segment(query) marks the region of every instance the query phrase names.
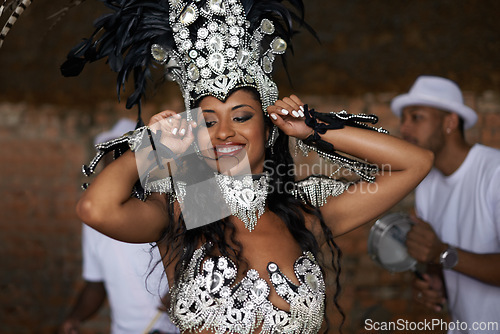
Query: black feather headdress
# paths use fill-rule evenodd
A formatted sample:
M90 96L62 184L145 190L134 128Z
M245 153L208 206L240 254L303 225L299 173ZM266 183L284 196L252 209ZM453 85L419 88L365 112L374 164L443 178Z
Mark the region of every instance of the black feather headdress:
M120 91L132 72L134 76L135 91L128 98L126 106L130 108L139 103L141 98L144 93L147 79L150 75L151 56L150 52L151 44L159 40L166 41L172 40L172 31L169 25L168 14L168 1L139 1L135 0L129 1L106 1L102 3L114 11L101 17L94 22L96 30L91 36L80 43L69 52L67 59L61 67L61 73L65 76L76 76L80 74L86 63L106 58L111 69L118 73L117 84L117 93L120 97Z
M105 58L111 69L117 73L117 94L120 99L120 92L132 73L135 91L127 98L126 107L140 106L140 102L145 93L146 85L151 78L151 67L155 60L164 65L166 72L181 86L188 108L193 97L211 94L210 87L195 95L193 86L211 85L218 91L221 82L231 81L235 75L231 57L236 55L228 55L229 49L234 48L236 52L244 46L249 49L260 67L267 66L274 61L274 55L263 46L268 45L279 36L288 46L294 33L293 22L303 23L303 3L299 0L245 0L193 1L171 0L146 1L134 0L100 0L112 11L94 21L95 32L72 49L60 69L64 76L78 76L88 62L92 62ZM246 34L260 37L257 53L248 45L248 41L242 39L237 46L226 39L233 37L227 30L226 35L218 31L212 33L222 36L224 50L215 50L222 56L223 68L210 67L210 58L214 52L205 50L208 39L201 42L206 44L200 48L199 31L212 22L232 28L227 22L229 17L238 16L237 7L243 8L241 15L246 23L233 26L245 30ZM272 24L272 32L262 32L263 19ZM193 74L189 70L200 71L202 75L187 77L186 74ZM180 37L179 29L187 29L188 36ZM188 14L194 15L189 22L183 21ZM265 67L265 76L270 78L270 69ZM236 86L245 86L245 80L240 80ZM186 49L182 43L192 43ZM279 50L276 54L283 55L284 50ZM211 72L209 77L205 68L209 68ZM249 73L237 71L240 76ZM242 30L236 35L243 36ZM285 6L285 2L289 2L289 7ZM224 85L223 89L232 88ZM261 95L267 91L260 90ZM257 78L262 81L263 75ZM304 25L311 31L310 26ZM266 81L266 85L272 85Z

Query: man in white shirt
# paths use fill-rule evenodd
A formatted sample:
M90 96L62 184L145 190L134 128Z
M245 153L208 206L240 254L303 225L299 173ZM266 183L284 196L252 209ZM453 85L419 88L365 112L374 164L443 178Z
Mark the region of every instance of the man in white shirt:
M431 270L424 276L424 280L415 279L414 292L415 300L439 312L446 301L454 323L448 327L449 333L500 333L500 157L500 150L477 144L471 146L465 141L464 130L474 125L477 119L476 113L464 104L460 88L453 82L444 78L432 76L421 76L416 80L409 93L398 96L391 103L392 112L401 118L400 133L405 140L433 151L435 157L434 168L416 189L416 211L415 224L407 236L408 253L419 261L429 264L429 268L438 268L440 272Z
M89 318L99 310L107 298L109 302L111 314L111 334L168 334L179 333L165 312L161 300L168 290L168 283L157 247L153 249L150 244L132 244L115 240L104 235L83 223L82 238L83 269L82 274L85 284L80 292L77 300L70 313L59 329L60 334L77 334L81 323ZM95 138L95 144L116 138L135 128L135 122L127 119L120 119L110 131L102 133Z

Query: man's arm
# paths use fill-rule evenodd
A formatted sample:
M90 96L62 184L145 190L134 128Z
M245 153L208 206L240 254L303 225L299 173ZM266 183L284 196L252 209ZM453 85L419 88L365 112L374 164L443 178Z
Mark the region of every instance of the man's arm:
M91 317L93 315L99 310L106 298L106 291L103 282L92 282L86 281L85 285L82 289L74 306L67 318L61 325L59 329L59 334L75 334L79 333L79 329L80 323Z
M407 235L407 239L408 253L418 261L426 263L440 264L440 255L450 246L442 242L437 236L431 225L417 218L413 217L415 224ZM479 254L466 251L457 247L458 263L451 269L491 285L500 286L500 266L497 265L500 263L500 254L496 253L488 254Z
M481 254L473 253L457 248L458 260L459 258L457 265L452 269L456 271L491 285L500 286L500 266L498 265L500 262L500 254Z

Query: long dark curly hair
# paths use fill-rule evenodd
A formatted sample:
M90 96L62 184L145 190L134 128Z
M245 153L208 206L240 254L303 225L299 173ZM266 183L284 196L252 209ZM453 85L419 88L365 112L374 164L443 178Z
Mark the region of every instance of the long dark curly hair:
M315 257L320 259L321 247L313 233L306 226L305 215L314 215L320 225L326 241L326 245L331 255L331 263L323 263L322 268L324 276L329 271L335 273L335 291L332 301L342 317L341 327L346 318L338 302L340 292L341 250L335 243L332 232L325 223L320 210L309 203L304 203L292 194L290 185L295 184L293 169L294 165L289 148L289 137L279 130L279 135L273 147L266 148L265 156L264 171L270 175L270 190L266 201L267 209L276 214L285 224L293 237L300 246L302 251L311 251ZM204 243L211 243L214 247L209 248L206 256L225 256L231 258L238 266L242 265L247 268L247 263L242 254L243 247L236 234L235 226L229 217L222 219L210 224L187 230L182 212L175 211L175 206L174 194L166 194L167 200L168 223L157 243L164 246L167 251L162 260L166 266L173 264L175 259L175 275L173 285L177 282L181 274L185 270L195 251ZM200 160L188 161L194 157L188 155L184 161L188 171L186 175L195 175L199 173ZM239 88L250 92L254 98L260 101L257 89L245 87ZM268 117L265 117L265 126L271 128L272 124ZM327 332L330 326L327 318ZM197 202L195 205L204 205ZM325 270L328 266L330 270ZM277 171L279 165L279 174Z

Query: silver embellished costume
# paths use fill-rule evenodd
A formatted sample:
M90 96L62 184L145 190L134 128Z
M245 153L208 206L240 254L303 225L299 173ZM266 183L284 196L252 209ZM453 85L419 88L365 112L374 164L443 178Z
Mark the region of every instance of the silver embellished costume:
M290 312L281 310L272 305L268 298L271 288L255 269L249 269L241 281L235 282L237 274L237 267L229 258L221 256L205 259L207 244L195 251L187 268L180 278L170 290L171 304L169 311L170 318L181 331L192 330L210 330L216 333L236 333L240 334L253 333L262 326L260 333L278 333L297 334L318 333L323 320L325 296L325 286L321 270L312 253L306 252L295 261L294 271L300 285L295 284L283 274L275 263L269 262L267 269L273 290L290 305Z
M216 180L221 190L222 195L230 209L231 213L237 217L245 223L245 227L251 231L255 228L257 221L264 212L265 208L265 203L269 189L268 188L268 180L269 176L265 174L255 179L250 175L246 175L242 177L237 178L221 174L215 174Z
M278 100L278 89L271 76L275 59L284 54L295 31L291 23L298 21L305 27L310 27L302 20L303 4L301 0L287 0L296 13L286 8L281 0L101 0L112 12L95 21L95 33L72 49L61 69L64 76L75 76L81 72L86 63L105 58L112 69L118 73L118 88L124 86L130 74L134 75L134 91L127 100L127 108L137 105L139 109L138 130L112 142L97 145L98 154L84 170L85 175L92 174L96 165L105 153L113 151L117 157L130 148L137 158L139 149L153 153L145 159L150 162L132 193L145 201L150 192L169 193L168 198L179 203L181 207L200 207L204 216L208 208L220 209L217 205L198 205L190 200L193 189L193 174L188 174L188 182L182 183L175 179L175 175L153 174L154 168L163 167L159 158L173 159L179 170L183 166L166 143L159 142L161 131L154 132L148 127L141 127L140 111L142 98L153 68L162 68L164 77L179 83L186 110L186 121L193 120L190 111L203 96L214 96L223 102L236 88L251 87L258 91L263 113ZM236 282L238 268L231 260L223 256L207 258L207 244L194 252L170 291L171 296L169 313L174 323L183 331L209 330L215 333L318 333L324 318L325 285L321 270L312 253L306 252L295 261L294 271L299 284L295 285L283 274L275 263L269 262L267 269L271 286L253 269L248 270L240 281ZM359 181L373 182L378 167L336 153L317 146L324 131L348 126L359 126L359 122L376 121L376 117L368 116L353 117L343 112L329 115L326 120L320 113L309 111L304 122L315 131L313 139L303 141L285 137L290 145L290 152L295 152L292 183L285 196L293 196L306 204L318 207L325 205L329 197L341 195L352 183ZM267 177L260 177L257 183L250 175L238 175L236 179L225 175L216 175L216 191L208 191L205 197L217 197L218 190L229 208L228 213L242 220L251 232L265 210L267 196L270 191ZM268 299L271 288L290 305L289 311L277 309ZM265 147L272 153L280 131L275 126ZM187 213L182 220L187 228ZM302 172L302 164L311 167Z

